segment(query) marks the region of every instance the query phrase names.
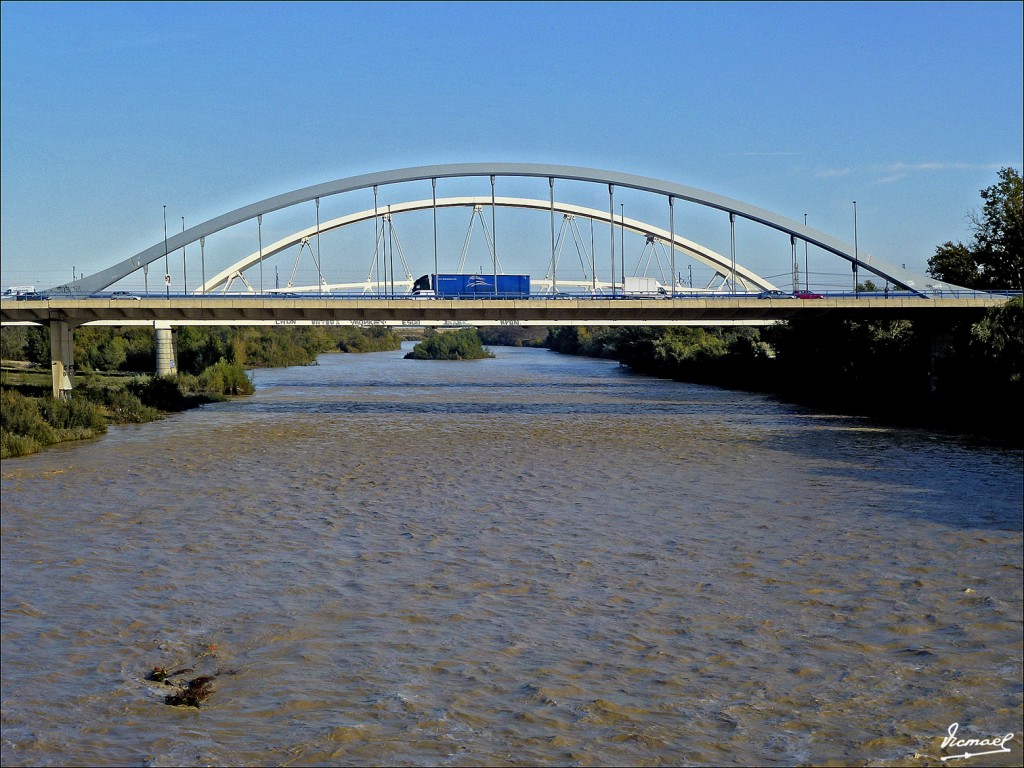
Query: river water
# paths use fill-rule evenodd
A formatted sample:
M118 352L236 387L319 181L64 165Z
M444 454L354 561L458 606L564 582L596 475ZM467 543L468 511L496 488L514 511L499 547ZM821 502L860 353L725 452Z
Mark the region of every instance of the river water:
M894 430L779 403L768 397L640 377L610 362L566 357L542 350L497 348L495 360L455 363L402 360L402 352L322 356L319 366L255 372L257 394L143 425L113 428L102 438L2 464L2 761L4 765L822 765L1020 765L1022 753L1022 453L923 431ZM215 673L214 692L200 708L166 706L168 685L145 680L154 665ZM999 754L941 762L939 757L989 748L940 749L954 722L958 737L989 740L1015 734Z

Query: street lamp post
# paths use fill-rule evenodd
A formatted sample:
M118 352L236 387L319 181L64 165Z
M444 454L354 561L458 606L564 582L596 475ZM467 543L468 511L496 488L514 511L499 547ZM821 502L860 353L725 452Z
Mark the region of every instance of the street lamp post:
M393 300L395 296L394 261L393 225L391 215L391 205L389 204L387 208L388 248L390 260L390 273L391 277L390 290L390 296Z
M854 222L855 257L853 265L853 277L855 298L859 298L859 293L857 289L858 285L858 264L859 258L857 224L857 202L853 200Z
M730 230L730 264L731 268L730 279L730 292L735 293L736 258L735 233L735 213L729 212Z
M186 247L183 241L182 251L183 267L183 293L187 295L187 281L186 258ZM185 234L185 219L182 215L182 233Z
M260 269L260 294L264 294L263 271L263 260L262 237L262 214L258 214L257 218L258 224L259 261Z
M322 291L324 280L323 278L320 245L320 218L319 214L320 202L320 197L315 198L316 216L316 230L317 252L316 264L318 275L318 297L322 297Z
M671 298L675 299L675 237L674 214L674 198L670 194L668 198L670 225L670 270L672 279L670 286L670 294Z
M379 250L382 243L382 236L383 230L382 226L378 229L379 216L378 215L378 194L377 187L375 184L372 189L374 198L374 230L375 234L374 263L376 269L377 281L377 295L381 296L381 271Z
M621 272L624 289L625 287L625 270L624 247L624 203L620 203L620 254Z
M612 222L610 237L610 253L611 273L612 295L616 295L615 268L614 227ZM613 223L614 215L614 185L608 184L609 198L609 210L610 218Z
M553 192L554 184L554 178L549 176L549 215L550 233L551 255L550 269L551 279L551 295L555 295L557 291L555 246L554 211L554 196Z
M808 254L808 244L806 238L804 239L805 249L805 291L809 291ZM804 220L805 228L807 225L807 219L808 215L806 212L804 215Z
M166 209L166 204L163 207L164 233L164 241L165 251L164 255L165 267L165 290L168 301L169 299L170 276L168 262L168 247L167 232Z
M438 269L438 251L437 228L437 219L436 196L437 179L432 177L432 201L433 223L433 245L434 267L434 274L432 281L436 284ZM436 296L436 285L431 286L435 291Z
M492 265L494 280L494 293L496 297L498 293L498 282L497 278L498 272L497 260L496 237L495 175L490 175L491 195L492 229Z

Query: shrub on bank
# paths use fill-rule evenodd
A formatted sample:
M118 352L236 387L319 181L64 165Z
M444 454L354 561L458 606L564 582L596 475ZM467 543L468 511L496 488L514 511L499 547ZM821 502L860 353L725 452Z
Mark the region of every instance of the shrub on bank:
M108 420L113 423L143 423L155 420L161 416L158 409L143 404L138 396L127 390L124 386L98 385L83 378L76 388L75 394L86 398L102 407Z
M5 459L32 454L40 451L45 447L29 436L16 434L0 429L0 459Z
M176 377L172 376L142 376L131 379L126 386L127 390L138 398L145 405L165 412L178 412L189 408L188 400L180 387Z
M39 401L38 406L41 415L52 428L59 431L80 433L85 432L103 433L106 429L107 424L97 404L91 402L85 398L77 397L69 401L50 398L45 398Z
M14 390L6 389L0 393L0 458L8 458L33 453L58 442L90 438L106 431L106 422L98 406L82 398L70 402L44 398L28 398Z
M252 381L244 370L238 363L223 360L205 369L198 378L199 384L204 391L226 395L245 395L252 394L255 389Z
M38 405L38 400L26 397L14 390L4 389L0 394L0 432L4 437L4 458L22 453L9 453L8 448L16 443L25 446L35 446L29 452L34 452L57 441L52 428L41 415Z

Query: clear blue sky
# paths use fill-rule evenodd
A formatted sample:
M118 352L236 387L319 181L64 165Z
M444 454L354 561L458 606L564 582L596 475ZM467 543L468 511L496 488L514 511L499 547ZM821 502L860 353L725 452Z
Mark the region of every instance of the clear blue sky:
M172 233L248 203L304 186L372 171L448 162L534 162L576 165L655 177L738 199L810 224L842 240L853 241L853 201L857 200L859 245L866 253L922 270L938 244L970 238L967 213L980 207L979 189L994 184L999 167L1021 168L1024 155L1022 3L290 3L3 3L2 12L2 205L2 285L32 283L44 288L111 265L161 240L165 204ZM681 210L679 232L721 249L728 225ZM291 222L265 219L266 238L285 233ZM623 195L627 217L650 203ZM429 187L404 196L429 198ZM546 219L536 227L547 238ZM490 194L483 181L475 194Z

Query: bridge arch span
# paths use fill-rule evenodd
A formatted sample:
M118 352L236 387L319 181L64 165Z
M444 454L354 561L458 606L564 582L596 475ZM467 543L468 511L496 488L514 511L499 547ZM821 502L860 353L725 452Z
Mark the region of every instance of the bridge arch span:
M221 215L168 238L109 268L69 283L52 288L49 292L95 293L170 252L175 251L212 234L265 214L316 199L377 186L436 179L467 177L527 177L555 179L596 183L639 190L714 208L788 234L848 261L903 289L921 292L933 287L953 289L958 288L937 281L924 274L887 263L838 239L788 218L740 201L681 184L619 172L560 165L524 163L466 163L425 166L369 173L314 185L271 197Z

